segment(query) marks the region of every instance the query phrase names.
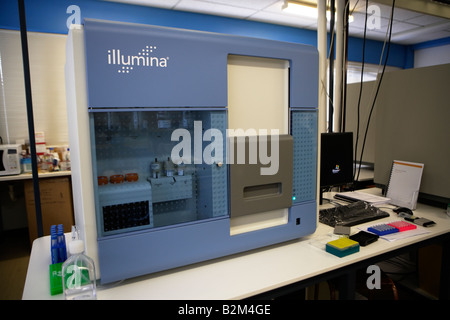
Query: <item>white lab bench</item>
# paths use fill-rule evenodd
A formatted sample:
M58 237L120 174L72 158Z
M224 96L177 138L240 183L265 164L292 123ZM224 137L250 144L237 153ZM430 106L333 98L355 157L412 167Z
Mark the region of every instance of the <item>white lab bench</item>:
M435 221L436 225L427 229L427 233L391 242L382 239L365 247L361 247L359 252L340 258L329 253L316 244L332 233L333 228L319 222L316 232L308 237L246 252L178 268L125 280L106 285L98 285L98 299L119 299L202 300L218 299L222 300L251 298L266 298L275 297L291 291L300 289L318 282L337 277L344 277L343 286L340 290L340 298L354 298L354 272L363 265L369 265L415 248L438 242L443 243L443 267L449 268L450 218L443 209L425 205L418 203L415 215ZM34 240L22 299L63 299L63 295L51 296L49 286L50 236ZM449 299L450 278L443 272L441 276L441 298ZM377 220L377 224L399 219L391 209L385 209L391 205L383 204L383 209L391 214L391 217ZM380 189L369 189L368 192L377 194ZM355 225L352 229L352 234L358 231ZM325 194L325 198L333 197L331 193ZM321 208L331 205L326 203Z

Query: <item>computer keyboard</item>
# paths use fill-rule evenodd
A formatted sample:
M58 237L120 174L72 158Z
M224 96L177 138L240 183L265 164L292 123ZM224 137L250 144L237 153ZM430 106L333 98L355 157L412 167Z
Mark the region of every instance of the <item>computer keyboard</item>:
M389 217L389 213L385 212L374 206L373 206L366 202L362 201L356 201L358 202L351 203L347 205L343 205L331 208L323 209L319 211L319 222L323 223L330 226L334 227L337 225L348 226L352 226L376 220L387 217Z

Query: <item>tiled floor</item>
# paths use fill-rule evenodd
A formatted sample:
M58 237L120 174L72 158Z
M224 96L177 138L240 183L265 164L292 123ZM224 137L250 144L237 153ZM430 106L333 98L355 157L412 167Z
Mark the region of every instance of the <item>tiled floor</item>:
M21 300L23 292L31 249L29 242L28 231L27 229L17 229L19 230L5 231L0 234L0 300Z

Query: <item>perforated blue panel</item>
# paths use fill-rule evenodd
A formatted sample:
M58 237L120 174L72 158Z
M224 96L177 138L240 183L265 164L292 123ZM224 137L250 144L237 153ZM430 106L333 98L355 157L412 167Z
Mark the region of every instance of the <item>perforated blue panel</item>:
M293 182L293 205L303 202L316 199L317 185L316 181L317 163L317 138L318 114L317 110L307 111L294 110L291 114L291 132L294 142L294 159Z
M224 161L223 166L212 166L212 188L213 216L219 216L224 213L228 213L228 200L226 195L228 194L227 173L227 168ZM227 128L227 117L226 113L217 112L213 112L211 115L211 128ZM224 145L224 151L226 146Z

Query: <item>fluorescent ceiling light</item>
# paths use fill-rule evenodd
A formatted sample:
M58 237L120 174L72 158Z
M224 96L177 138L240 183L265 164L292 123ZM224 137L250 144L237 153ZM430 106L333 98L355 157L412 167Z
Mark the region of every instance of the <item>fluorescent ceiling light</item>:
M282 10L285 12L294 14L306 17L318 19L318 12L316 4L308 2L302 1L298 1L286 0L282 6ZM326 16L328 20L329 20L331 16L331 13L328 9L326 12ZM353 17L351 14L349 17L349 22L353 22Z
M318 11L316 5L314 4L309 3L305 2L289 1L285 1L282 7L282 11L290 13L300 15L307 17L316 18L318 17Z

